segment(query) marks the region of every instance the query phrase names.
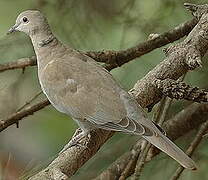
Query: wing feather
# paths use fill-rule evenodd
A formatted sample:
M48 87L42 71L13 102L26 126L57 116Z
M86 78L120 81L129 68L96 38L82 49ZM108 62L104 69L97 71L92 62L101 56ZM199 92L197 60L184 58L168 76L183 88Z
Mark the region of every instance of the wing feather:
M121 88L119 84L115 81L111 74L89 57L85 57L86 61L82 61L80 56L69 57L70 61L65 61L62 59L58 59L49 64L45 70L40 74L45 77L42 82L47 92L47 96L54 106L61 111L72 116L73 118L80 119L86 119L97 127L100 128L116 131L121 131L133 134L147 135L151 135L152 130L150 126L146 126L146 122L141 114L137 105L130 97L130 95ZM65 85L70 80L76 81L76 89L72 91L70 82L66 87Z

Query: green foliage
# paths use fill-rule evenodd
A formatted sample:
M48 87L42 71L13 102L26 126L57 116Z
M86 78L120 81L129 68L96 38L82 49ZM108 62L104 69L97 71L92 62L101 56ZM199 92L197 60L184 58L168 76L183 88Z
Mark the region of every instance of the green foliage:
M144 1L134 0L114 0L110 1L94 0L87 1L79 0L44 0L30 1L20 0L16 1L0 0L0 20L1 24L0 29L0 63L12 61L24 57L29 57L35 55L30 40L24 35L20 33L10 36L5 36L6 32L15 21L17 15L22 11L28 9L39 9L44 12L47 16L54 32L62 41L77 49L84 50L97 50L108 49L117 50L131 47L147 39L149 34L154 33L162 33L191 18L190 13L183 8L183 1L169 0L166 1L158 0L153 1L149 0ZM8 159L8 153L15 159L12 161L17 177L24 169L24 172L30 170L34 167L43 164L53 157L70 138L77 127L75 123L71 121L69 117L58 112L52 107L40 111L20 122L20 129L12 127L1 133L0 140L1 152L2 159ZM36 67L28 67L24 75L20 69L0 74L0 110L0 120L6 112L2 108L11 108L13 113L20 106L37 93L40 88L38 83ZM90 179L96 176L124 152L129 150L136 138L131 136L118 134L107 143L96 156L91 159L72 179ZM165 58L161 48L143 56L119 68L113 70L112 72L116 79L123 85L126 90L130 89L138 79L140 79L161 61ZM176 168L176 163L165 155L161 154L145 166L144 172L141 179L169 179ZM204 143L195 154L194 157L199 165L199 171L195 172L185 172L182 178L183 180L202 179L206 179L207 145ZM188 74L186 78L187 82L195 86L207 87L207 79L206 62L204 67ZM169 116L173 116L176 112L184 108L184 103L179 102L172 106ZM17 100L12 103L12 109L10 104L11 97ZM2 165L2 175L6 171ZM181 139L179 143L184 144L184 139ZM7 97L1 95L7 91ZM16 83L15 89L10 87ZM207 1L199 1L202 3Z

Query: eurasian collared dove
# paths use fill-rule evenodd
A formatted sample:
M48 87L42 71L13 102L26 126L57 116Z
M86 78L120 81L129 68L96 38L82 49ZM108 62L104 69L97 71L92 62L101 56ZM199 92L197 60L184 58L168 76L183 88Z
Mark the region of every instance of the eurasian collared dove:
M25 33L31 38L37 58L38 68L38 77L43 91L53 106L59 111L70 115L78 124L83 131L75 139L78 141L89 133L91 129L99 128L133 134L141 136L155 146L166 153L181 164L183 167L191 169L197 169L194 161L190 158L179 148L163 134L153 122L147 119L145 114L135 99L128 93L120 87L109 72L91 58L63 44L54 36L44 15L38 11L27 10L29 11L22 12L17 18L16 23L8 32L20 31Z

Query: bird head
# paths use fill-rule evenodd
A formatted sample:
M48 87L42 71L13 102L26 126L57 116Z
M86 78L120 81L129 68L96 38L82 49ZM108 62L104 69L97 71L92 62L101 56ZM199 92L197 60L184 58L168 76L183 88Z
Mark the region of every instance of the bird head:
M15 25L13 26L9 29L7 34L9 34L18 31L23 32L30 36L34 35L41 31L45 31L45 30L49 29L49 26L47 21L45 17L40 11L34 10L27 10L18 15Z

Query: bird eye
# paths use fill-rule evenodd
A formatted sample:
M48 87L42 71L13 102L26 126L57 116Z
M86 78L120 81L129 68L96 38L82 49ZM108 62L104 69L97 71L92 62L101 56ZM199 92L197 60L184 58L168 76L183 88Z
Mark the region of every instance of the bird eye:
M30 22L29 21L27 17L23 17L23 19L22 19L24 23Z

